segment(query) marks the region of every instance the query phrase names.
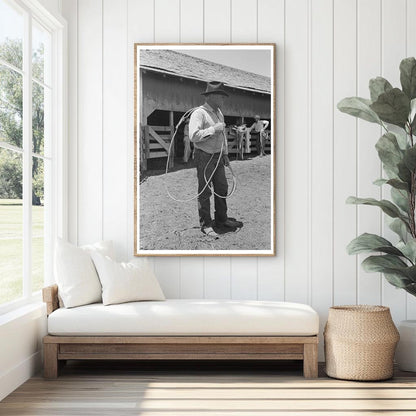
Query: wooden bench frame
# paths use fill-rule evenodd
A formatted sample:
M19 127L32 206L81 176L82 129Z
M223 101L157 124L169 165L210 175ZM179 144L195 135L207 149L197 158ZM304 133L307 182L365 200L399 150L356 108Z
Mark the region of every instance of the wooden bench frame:
M60 367L69 359L103 359L126 360L204 360L208 359L223 360L303 360L303 372L305 378L318 378L318 336L171 336L58 336L48 335L43 338L44 352L44 377L49 379L58 377ZM47 315L59 308L58 289L55 285L43 288L43 299L47 306Z

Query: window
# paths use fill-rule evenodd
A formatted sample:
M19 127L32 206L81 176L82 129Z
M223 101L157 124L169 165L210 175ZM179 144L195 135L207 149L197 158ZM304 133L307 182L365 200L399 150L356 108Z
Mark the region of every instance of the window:
M63 122L63 50L64 23L52 17L30 0L0 0L0 313L34 299L44 285L52 281L52 242L64 228L62 222L63 214L57 209L63 205L58 196L63 194L60 178L64 176L62 172Z

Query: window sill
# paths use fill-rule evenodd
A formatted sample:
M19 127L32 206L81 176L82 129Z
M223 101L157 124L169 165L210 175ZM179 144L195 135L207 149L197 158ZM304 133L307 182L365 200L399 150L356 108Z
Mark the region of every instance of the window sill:
M20 306L16 306L15 308L4 313L0 315L0 327L8 324L12 322L26 317L33 314L44 314L46 318L46 313L45 304L39 299L35 299L28 301Z
M23 297L17 299L6 303L0 304L0 317L3 315L18 309L27 305L42 301L42 290L33 293L32 294L31 296Z

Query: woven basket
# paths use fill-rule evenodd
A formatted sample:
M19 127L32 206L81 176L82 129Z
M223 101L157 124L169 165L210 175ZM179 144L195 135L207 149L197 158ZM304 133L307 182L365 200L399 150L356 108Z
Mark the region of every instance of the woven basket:
M393 377L393 361L395 349L399 339L399 333L392 320L389 308L384 306L355 305L351 306L338 306L329 308L328 320L324 332L326 368L327 375L334 378L349 380L384 380Z

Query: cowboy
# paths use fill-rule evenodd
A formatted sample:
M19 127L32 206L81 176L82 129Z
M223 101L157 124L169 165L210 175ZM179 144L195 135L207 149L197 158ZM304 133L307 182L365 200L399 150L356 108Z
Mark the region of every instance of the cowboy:
M243 123L243 121L240 117L240 120L238 120L238 124L232 127L232 130L234 130L236 135L237 148L237 152L236 159L240 159L243 160L244 158L244 153L247 147L247 127L245 123ZM245 142L246 146L243 146Z
M269 125L269 121L265 120L261 120L259 115L255 115L255 121L249 129L250 130L250 134L256 142L256 146L257 154L261 156L265 156L264 147L265 135L265 131Z
M205 96L205 103L192 113L189 124L189 136L194 145L194 159L197 170L198 188L198 208L201 231L211 237L218 238L218 234L214 231L210 208L211 185L214 191L215 225L221 228L235 229L243 226L242 222L227 217L227 204L226 200L228 188L225 172L225 166L229 166L228 149L224 119L221 109L228 94L224 89L223 82L207 82L206 91L200 94Z

